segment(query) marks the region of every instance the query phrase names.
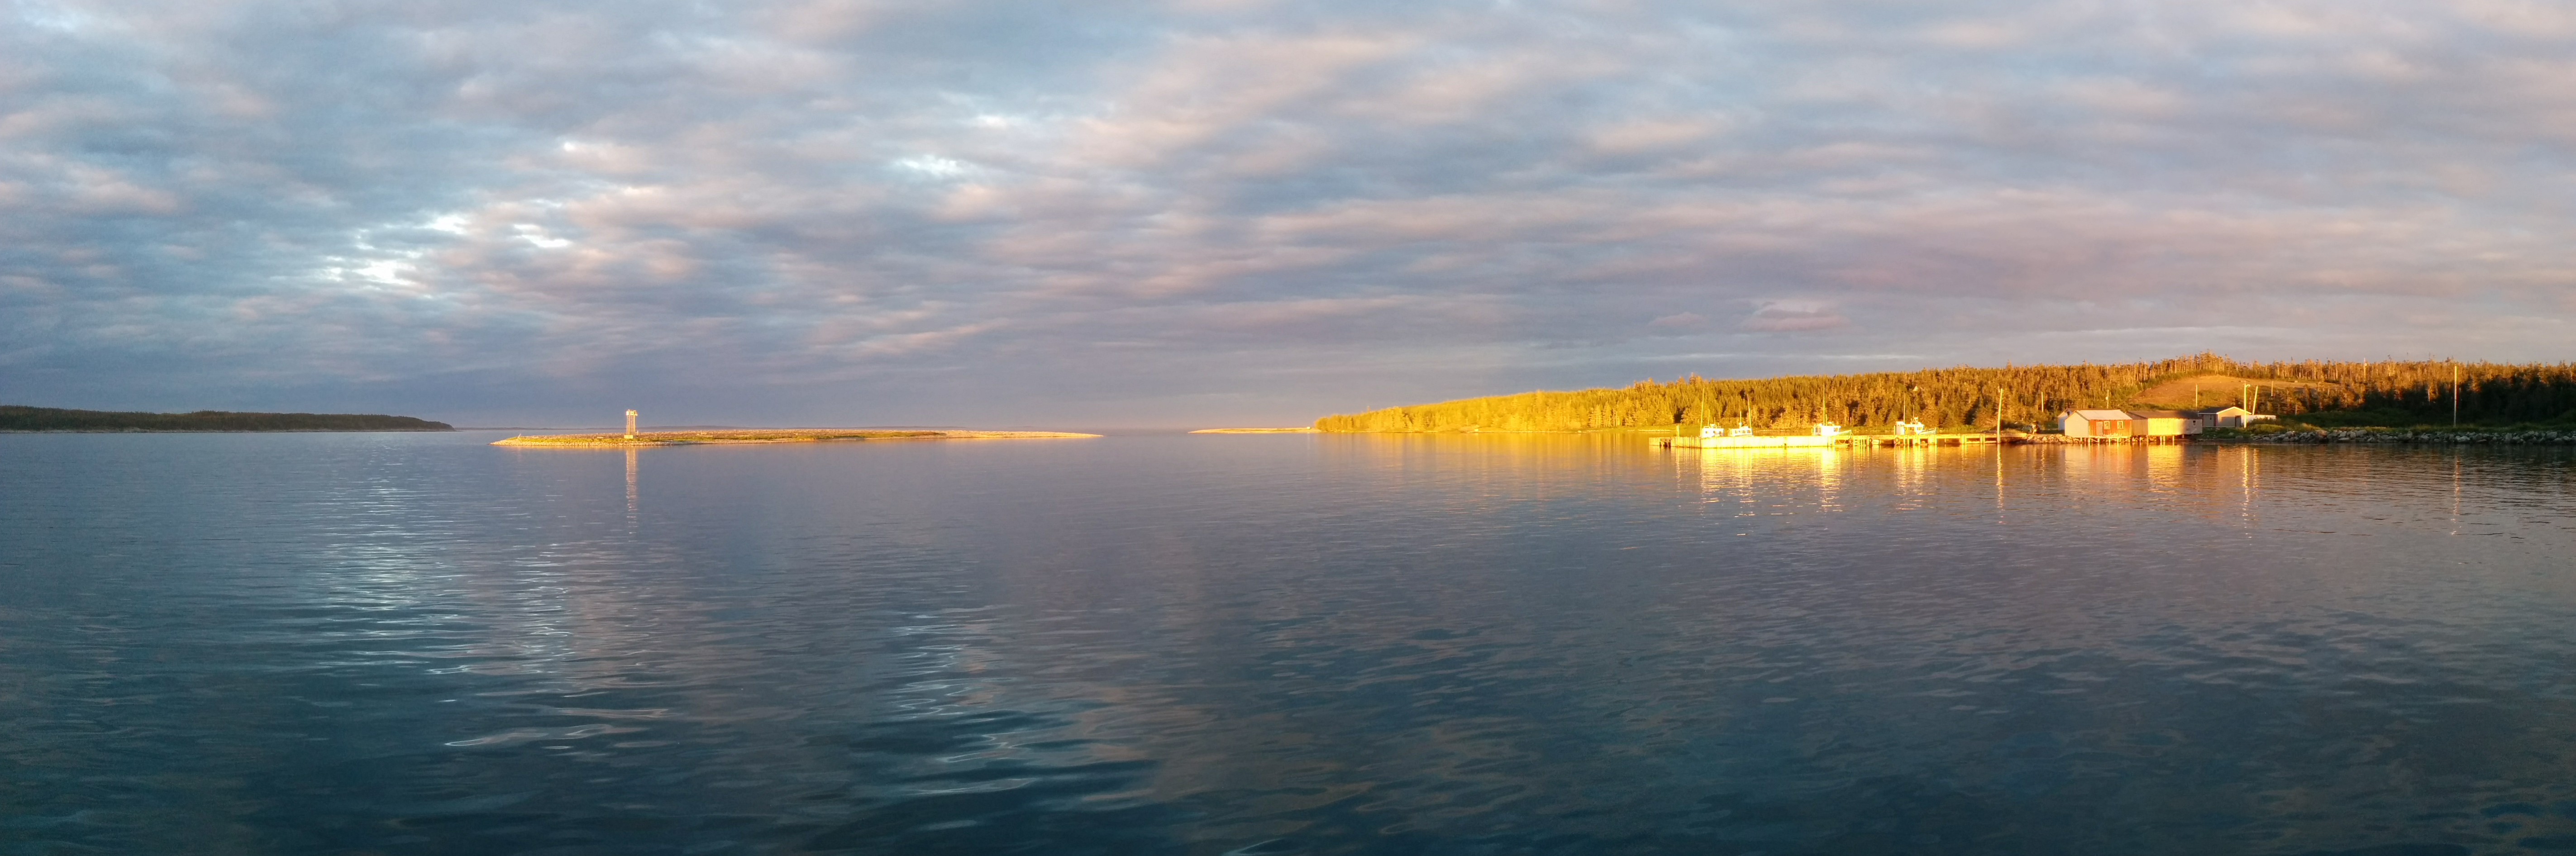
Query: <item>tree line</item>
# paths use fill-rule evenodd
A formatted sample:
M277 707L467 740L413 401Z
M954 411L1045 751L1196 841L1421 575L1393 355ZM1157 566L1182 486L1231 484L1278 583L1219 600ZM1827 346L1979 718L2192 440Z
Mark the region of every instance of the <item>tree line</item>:
M0 405L0 431L453 431L449 424L404 416L366 414L263 413L208 411L185 413L113 412Z
M2576 419L2576 363L2517 364L2441 361L2348 361L2244 362L2205 352L2197 356L2137 363L1944 368L1905 372L1720 381L1691 375L1668 383L1649 379L1625 388L1531 392L1327 416L1315 421L1316 429L1333 432L1557 431L1745 423L1759 429L1800 428L1827 421L1864 429L1911 419L1942 427L2010 425L2054 427L2057 413L2076 408L2182 406L2186 401L2139 401L2138 396L2166 381L2209 375L2244 377L2264 384L2252 402L2258 410L2326 424L2435 424L2448 422L2455 404L2463 423L2504 424ZM2238 405L2238 389L2233 385L2205 390L2205 406ZM2451 393L2455 372L2459 383L2456 403Z

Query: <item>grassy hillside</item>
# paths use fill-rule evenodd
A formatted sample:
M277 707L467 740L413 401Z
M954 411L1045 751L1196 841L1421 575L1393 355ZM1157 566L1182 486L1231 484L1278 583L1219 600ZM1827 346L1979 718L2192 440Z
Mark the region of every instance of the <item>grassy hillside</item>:
M174 414L139 412L111 412L0 405L0 431L453 431L449 424L402 416L358 414L260 413L208 411Z
M1561 431L1751 422L1756 428L1800 428L1825 420L1867 430L1913 416L1931 425L1992 427L2000 405L2007 424L2053 426L2056 413L2076 407L2191 406L2195 387L2202 406L2238 405L2242 384L2257 384L2250 403L2263 412L2305 417L2310 424L2442 424L2450 420L2452 372L2460 374L2459 414L2467 424L2521 424L2576 419L2576 363L2509 364L2426 361L2243 363L2209 353L2193 357L2130 364L2018 366L1744 380L1711 380L1694 376L1663 384L1651 379L1623 389L1523 393L1323 417L1314 427L1336 432Z

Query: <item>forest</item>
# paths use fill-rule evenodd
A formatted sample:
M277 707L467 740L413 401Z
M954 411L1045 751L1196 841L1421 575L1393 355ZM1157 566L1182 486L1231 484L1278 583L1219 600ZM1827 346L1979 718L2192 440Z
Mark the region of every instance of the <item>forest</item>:
M1941 368L1902 372L1719 381L1690 375L1667 383L1649 379L1625 388L1532 392L1326 416L1313 424L1327 432L1559 431L1748 423L1758 429L1801 429L1825 420L1866 431L1911 418L1934 426L1991 428L1999 421L2011 428L2054 427L2059 412L2082 407L2175 408L2244 404L2295 421L2327 426L2448 424L2455 410L2462 424L2505 425L2576 420L2576 363L2513 364L2441 361L2346 361L2244 362L2206 353L2196 356L2140 363Z
M360 414L265 413L206 411L183 413L113 412L0 405L0 431L453 431L449 424L402 416Z

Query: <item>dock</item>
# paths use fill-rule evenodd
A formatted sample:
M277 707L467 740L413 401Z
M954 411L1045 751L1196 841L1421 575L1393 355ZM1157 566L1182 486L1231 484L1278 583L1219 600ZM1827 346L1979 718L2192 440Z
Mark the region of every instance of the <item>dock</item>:
M1660 436L1649 438L1652 445L1658 448L1685 449L1744 449L1958 446L2011 444L2025 441L2021 436L1982 434L1864 435L1721 436L1716 437Z
M1975 433L1941 435L1934 434L1918 435L1845 435L1835 438L1853 446L1890 447L2004 445L2026 442L2026 437L2013 434Z
M1766 448L1829 447L1838 445L1844 437L1802 436L1773 436L1661 437L1651 438L1656 446L1669 448Z

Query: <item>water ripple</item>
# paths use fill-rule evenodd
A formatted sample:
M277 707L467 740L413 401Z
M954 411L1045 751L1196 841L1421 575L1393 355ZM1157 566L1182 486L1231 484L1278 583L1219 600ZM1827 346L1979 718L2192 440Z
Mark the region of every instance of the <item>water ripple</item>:
M472 435L0 436L0 699L0 851L544 853L2468 853L2555 852L2576 840L2576 561L2576 458L2553 449L2106 447L1670 454L1618 437L1132 437L1068 445L937 444L649 450L637 456L491 448Z

